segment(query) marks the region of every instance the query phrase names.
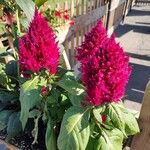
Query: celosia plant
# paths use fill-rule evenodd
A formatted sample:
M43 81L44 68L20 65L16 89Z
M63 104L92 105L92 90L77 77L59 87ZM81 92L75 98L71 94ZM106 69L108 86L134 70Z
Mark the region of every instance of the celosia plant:
M68 110L64 116L61 127L60 133L58 139L58 148L61 150L78 149L85 150L122 150L123 146L123 139L130 135L136 134L139 130L136 119L121 103L121 98L123 97L126 85L131 72L131 68L129 65L129 57L125 54L123 50L118 43L116 43L114 35L109 38L101 22L98 22L96 26L85 36L85 40L82 44L77 50L78 53L77 58L79 60L81 67L81 79L85 88L85 93L81 91L75 96L71 99L73 106Z
M82 80L86 90L87 95L85 100L93 105L99 105L107 103L120 101L124 94L125 86L128 80L128 78L131 72L131 69L128 64L129 60L128 56L124 53L123 49L116 43L114 35L109 38L107 37L105 29L102 27L102 23L100 21L95 28L93 28L91 32L86 35L84 43L82 44L80 48L78 48L78 55L77 57L81 64Z
M131 70L128 56L124 53L122 48L116 42L114 36L108 37L106 31L102 26L101 21L87 34L83 43L78 49L78 59L81 64L81 68L82 78L78 81L74 76L73 72L70 71L58 66L59 56L59 50L55 35L50 25L40 11L36 9L28 29L24 35L19 38L19 60L14 61L7 64L0 65L1 70L0 75L3 80L0 83L0 87L2 87L0 99L0 104L3 104L0 111L0 130L7 129L7 140L17 135L26 133L33 136L33 141L28 141L32 144L29 149L39 142L39 145L44 147L34 149L61 150L121 150L122 148L123 140L127 138L130 135L136 134L139 130L137 122L134 116L124 107L120 101L124 94L125 86L128 80ZM54 11L56 21L58 17L62 17L67 20L69 19L68 12L66 11L62 13ZM14 68L14 72L8 70L8 68ZM83 85L79 82L82 81ZM18 71L18 76L16 75Z
M20 45L19 54L20 70L24 75L29 73L28 72L30 71L34 73L37 73L43 69L48 69L50 73L51 74L55 74L57 69L59 58L59 53L57 44L53 30L49 27L47 22L44 18L38 11L37 8L32 22L31 23L27 32L19 41L19 47Z

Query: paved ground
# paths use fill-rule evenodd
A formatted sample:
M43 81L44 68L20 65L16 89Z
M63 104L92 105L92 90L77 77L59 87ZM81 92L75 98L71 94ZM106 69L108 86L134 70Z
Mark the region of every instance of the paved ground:
M125 19L124 23L119 25L115 32L117 37L117 39L127 52L130 54L131 58L130 62L133 67L133 71L128 84L127 86L125 103L128 107L136 110L140 110L142 100L144 93L145 87L147 83L150 79L150 6L134 6L131 11Z

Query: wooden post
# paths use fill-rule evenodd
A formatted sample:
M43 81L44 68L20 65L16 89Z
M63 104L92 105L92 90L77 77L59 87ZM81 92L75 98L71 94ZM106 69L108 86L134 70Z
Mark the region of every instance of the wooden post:
M131 150L150 150L150 80L149 83L147 85L145 92L143 101L141 110L139 120L139 126L141 130L141 132L134 137L131 145Z

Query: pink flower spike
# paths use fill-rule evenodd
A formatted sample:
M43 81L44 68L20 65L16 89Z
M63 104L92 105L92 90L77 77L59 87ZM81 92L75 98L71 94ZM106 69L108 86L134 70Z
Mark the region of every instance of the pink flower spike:
M117 102L123 97L125 89L125 87L128 81L128 79L131 73L131 68L129 65L129 59L128 57L118 43L116 43L114 35L111 36L111 38L108 38L106 31L102 25L101 21L97 23L97 25L85 36L85 40L82 44L77 50L78 54L77 56L78 62L79 60L81 64L82 80L83 84L85 87L87 95L85 101L89 102L92 105L96 106L101 105L106 103Z
M48 23L43 16L39 13L37 9L36 8L34 17L31 23L27 32L23 37L19 39L19 48L20 46L19 53L19 59L21 75L22 74L25 76L29 74L28 72L32 72L37 73L43 69L48 69L50 73L51 74L55 74L57 70L59 56L59 52L58 45L55 38L56 38L54 33L51 27L49 27Z

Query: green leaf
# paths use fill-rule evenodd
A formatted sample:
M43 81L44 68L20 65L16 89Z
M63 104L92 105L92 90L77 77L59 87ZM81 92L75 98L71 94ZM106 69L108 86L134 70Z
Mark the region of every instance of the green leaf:
M87 146L90 134L89 117L89 110L82 108L74 106L72 106L72 107L68 109L63 118L63 120L61 126L60 133L58 139L57 145L59 150L69 150L74 149L79 150L85 150L86 146Z
M95 145L95 149L92 150L122 150L123 139L123 135L121 131L119 129L115 128L112 130L108 130L102 129L102 134L98 140L96 141L94 145Z
M35 0L35 4L39 7L44 4L47 0Z
M108 115L113 123L114 127L115 127L121 130L124 134L126 137L125 132L125 125L124 118L123 118L121 110L118 108L116 104L112 103L107 105L109 106L106 108Z
M37 75L35 78L34 76L34 78L27 81L22 85L21 84L20 95L21 108L21 112L20 121L21 119L23 129L24 129L26 124L29 117L29 110L33 108L38 103L40 99L40 92L38 88L38 83L39 79Z
M27 17L29 22L31 22L31 21L33 18L35 10L35 5L33 1L31 0L16 0L16 2L24 12L25 13Z
M0 114L0 131L7 127L7 125L10 115L12 112L12 111L7 110L9 111L5 110L3 111L1 111Z
M45 137L45 141L47 150L56 150L56 136L54 131L54 127L52 122L51 119L49 119L47 125L46 133Z
M72 105L77 106L81 106L81 102L85 99L85 91L84 93L83 89L79 95L74 95L69 93L68 95L70 100L72 104Z
M84 87L76 81L72 72L67 72L62 78L59 82L56 83L56 84L70 93L70 94L77 95L81 94L84 90Z
M16 112L15 112L12 114L11 115L9 118L7 129L7 135L8 133L7 140L8 140L14 137L19 134L22 130L22 127L21 122L19 118L20 118L20 113Z
M118 108L121 110L123 119L124 119L125 125L125 131L127 136L132 135L133 135L139 132L139 128L138 123L134 115L130 112L128 112L130 111L123 106L124 105L121 106L117 104Z
M72 104L76 106L76 105L79 106L81 101L84 99L84 87L76 81L72 72L67 72L62 78L59 82L55 83L59 86L64 89L69 93L68 95L72 103Z

